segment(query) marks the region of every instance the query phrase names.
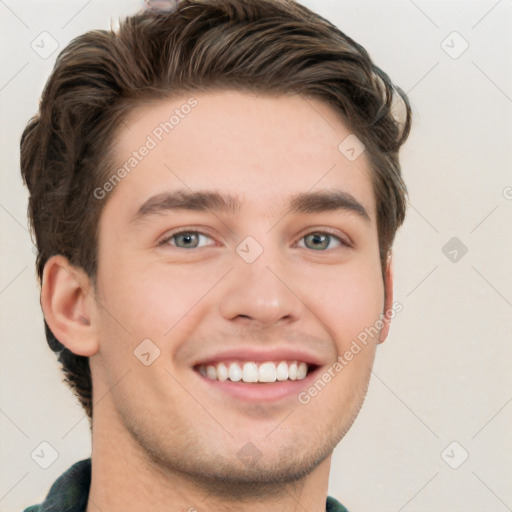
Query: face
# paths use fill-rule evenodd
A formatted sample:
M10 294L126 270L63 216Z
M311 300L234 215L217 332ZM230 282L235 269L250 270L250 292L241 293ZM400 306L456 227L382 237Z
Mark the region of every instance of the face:
M350 133L331 108L318 101L299 97L273 97L226 91L197 94L143 106L134 111L116 141L119 168L134 158L107 200L99 226L99 259L97 281L99 351L90 359L96 396L105 396L94 411L95 417L105 417L120 437L167 470L231 485L246 482L289 482L307 474L325 460L353 422L364 400L379 334L353 345L364 330L378 324L385 306L378 244L375 203L365 154L350 162L337 148Z

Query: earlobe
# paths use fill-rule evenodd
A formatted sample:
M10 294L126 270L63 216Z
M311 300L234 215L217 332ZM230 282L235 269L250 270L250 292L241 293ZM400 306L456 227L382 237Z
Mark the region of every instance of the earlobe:
M388 258L386 272L384 277L384 281L386 292L386 298L383 311L384 317L382 320L384 323L379 336L379 343L383 343L386 339L389 333L390 325L392 317L393 293L393 278L392 257L390 253Z
M46 322L54 335L65 347L75 354L87 357L94 355L99 349L95 328L94 315L94 309L95 305L89 277L83 270L71 265L68 259L61 255L54 255L46 262L43 273L41 292L41 304Z

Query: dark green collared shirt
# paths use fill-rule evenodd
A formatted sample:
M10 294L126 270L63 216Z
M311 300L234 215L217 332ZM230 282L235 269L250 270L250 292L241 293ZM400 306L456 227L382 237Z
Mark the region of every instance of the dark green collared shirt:
M28 507L24 512L85 512L86 510L91 480L91 458L76 463L55 481L43 503L41 504ZM346 508L334 499L328 496L326 503L326 512L348 512Z

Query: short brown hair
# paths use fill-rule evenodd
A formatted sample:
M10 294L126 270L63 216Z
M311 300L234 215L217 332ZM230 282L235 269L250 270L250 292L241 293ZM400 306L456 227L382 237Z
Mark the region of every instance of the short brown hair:
M383 274L396 231L403 222L406 208L406 187L401 176L398 153L410 130L411 112L407 96L373 63L365 49L325 19L293 0L182 0L171 13L143 11L120 20L119 30L92 30L74 39L60 53L42 94L38 113L30 119L21 137L21 173L30 193L28 212L38 251L36 266L41 281L45 263L52 255L61 254L86 272L95 284L97 265L98 223L105 201L99 201L92 192L113 172L116 136L128 114L144 102L209 88L241 90L273 94L299 94L325 102L338 113L349 128L365 144L376 201L380 255ZM92 385L88 358L73 354L56 339L45 321L47 342L58 355L68 383L77 395L88 416L92 419ZM392 111L394 98L402 99L404 119L399 122Z

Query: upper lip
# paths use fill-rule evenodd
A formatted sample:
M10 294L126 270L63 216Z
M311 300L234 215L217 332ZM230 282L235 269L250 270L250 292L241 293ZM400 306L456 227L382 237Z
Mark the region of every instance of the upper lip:
M320 358L308 352L291 348L258 349L253 347L251 348L239 348L218 352L212 355L203 357L195 362L194 366L213 364L212 365L225 361L231 361L235 360L260 362L271 361L293 361L304 362L311 366L318 366L322 365Z

